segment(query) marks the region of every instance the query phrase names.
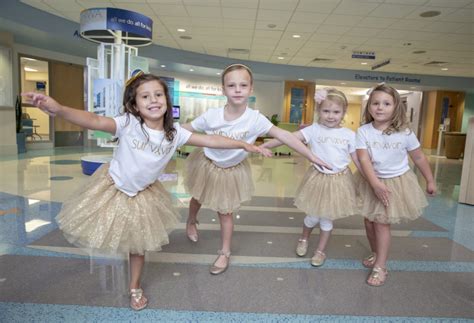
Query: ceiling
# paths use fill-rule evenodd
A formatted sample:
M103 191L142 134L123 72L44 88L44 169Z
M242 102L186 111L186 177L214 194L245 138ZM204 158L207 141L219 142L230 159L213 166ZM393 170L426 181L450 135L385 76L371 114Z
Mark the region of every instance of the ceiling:
M318 67L370 71L372 66L389 58L391 62L376 71L466 77L474 77L474 0L137 0L133 1L111 0L20 0L25 4L79 23L80 12L85 9L100 7L116 7L141 13L153 19L153 43L159 45L198 53L252 61L299 66ZM354 51L375 52L375 59L370 60L351 58ZM420 14L436 10L440 15L424 19ZM177 30L185 29L184 33Z

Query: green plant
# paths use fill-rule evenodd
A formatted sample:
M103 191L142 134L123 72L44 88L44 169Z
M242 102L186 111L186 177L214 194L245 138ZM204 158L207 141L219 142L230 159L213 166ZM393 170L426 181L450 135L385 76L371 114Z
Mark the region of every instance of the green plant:
M270 119L270 121L273 125L278 126L278 125L280 121L278 119L278 114L273 114Z

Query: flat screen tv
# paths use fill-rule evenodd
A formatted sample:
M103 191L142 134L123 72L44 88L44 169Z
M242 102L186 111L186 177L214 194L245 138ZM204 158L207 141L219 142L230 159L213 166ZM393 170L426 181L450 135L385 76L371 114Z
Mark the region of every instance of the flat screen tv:
M178 105L173 105L172 109L173 115L173 119L179 119L180 117L180 106Z

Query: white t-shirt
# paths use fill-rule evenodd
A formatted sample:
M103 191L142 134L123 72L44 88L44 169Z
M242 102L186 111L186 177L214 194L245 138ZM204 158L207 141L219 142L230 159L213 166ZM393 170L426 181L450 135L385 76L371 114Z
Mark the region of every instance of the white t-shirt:
M127 124L127 117L125 113L124 115L114 118L117 127L115 136L119 137L119 144L114 153L113 158L110 164L109 173L113 180L117 189L130 196L134 196L156 181L178 147L186 143L191 136L191 132L185 129L180 127L178 123L174 123L174 127L176 131L173 142L169 142L165 137L165 132L151 129L144 124L143 127L148 134L148 140L142 129L140 123L136 117L129 115L129 123Z
M332 166L332 170L325 169L315 164L312 165L319 171L328 174L332 174L340 172L346 168L351 161L350 153L355 152L355 133L351 130L347 128L329 128L323 125L314 122L312 125L300 130L305 140L305 143L310 145L311 151L318 157Z
M385 134L380 130L373 127L372 123L361 126L357 131L356 140L356 149L367 149L371 158L373 167L377 177L384 178L391 178L399 176L403 174L410 169L408 159L408 152L419 148L420 144L414 133L408 129L404 131L393 133L389 135Z
M273 125L270 121L257 110L246 107L245 112L237 119L230 121L224 120L224 108L220 108L210 109L191 122L192 127L197 131L224 136L232 139L244 141L248 143L253 144L258 137L267 133ZM246 158L248 153L242 149L218 149L204 148L204 152L207 158L211 159L218 167L225 168L231 167L237 165Z

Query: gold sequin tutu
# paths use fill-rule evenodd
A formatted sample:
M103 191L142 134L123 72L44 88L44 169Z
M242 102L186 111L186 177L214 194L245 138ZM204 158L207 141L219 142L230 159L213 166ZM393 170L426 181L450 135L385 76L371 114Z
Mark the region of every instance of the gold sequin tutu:
M122 252L142 255L147 251L160 251L162 246L169 243L168 235L176 227L180 220L180 214L173 208L171 196L158 180L132 198L116 188L112 179L108 173L109 165L105 164L94 173L89 183L76 192L71 199L64 203L62 208L56 219L60 228L68 241L78 247L90 249L97 249L103 252Z
M203 149L195 149L188 157L186 163L186 170L185 185L189 193L204 206L223 214L231 213L240 208L241 203L251 199L254 191L254 187L251 174L250 164L245 160L235 166L227 168L222 168L217 166L209 159L204 154Z
M386 208L375 194L369 183L365 180L359 180L357 185L360 196L360 210L362 215L371 221L384 224L393 224L416 219L422 215L423 210L428 204L425 194L421 188L413 171L410 170L400 176L392 178L379 178L387 187L391 192L389 199L389 204Z
M306 173L305 176L295 194L296 197L294 203L296 207L307 214L333 220L355 215L360 213L357 208L357 197L355 184L351 170L348 168L341 172L336 174L326 174L318 171L315 167L311 166Z

